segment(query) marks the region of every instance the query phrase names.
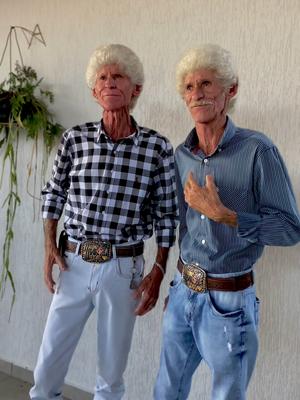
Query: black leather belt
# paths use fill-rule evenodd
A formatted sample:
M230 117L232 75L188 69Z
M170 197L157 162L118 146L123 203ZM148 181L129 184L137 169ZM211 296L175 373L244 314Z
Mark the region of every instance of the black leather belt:
M250 286L254 284L253 271L238 276L225 278L209 277L206 273L197 263L192 263L184 264L179 258L178 262L177 267L179 271L182 275L183 281L189 288L197 292L202 293L208 290L225 291L236 291L243 290Z
M87 240L80 244L79 253L85 261L96 263L100 263L108 261L112 258L112 246L110 242L97 240ZM144 244L142 242L129 246L119 247L115 247L116 255L118 257L134 257L143 254ZM65 245L65 251L67 251L75 253L77 248L78 243L66 240Z

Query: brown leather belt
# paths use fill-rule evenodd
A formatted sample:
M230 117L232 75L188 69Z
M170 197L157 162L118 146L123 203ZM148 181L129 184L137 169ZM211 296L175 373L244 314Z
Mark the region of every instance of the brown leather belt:
M208 290L227 291L236 291L243 290L254 284L254 280L252 271L235 277L223 278L209 277L203 269L196 263L184 264L179 258L178 262L177 267L183 278L183 282L191 289L197 292L202 293Z
M85 261L96 263L100 263L108 261L112 258L112 246L110 242L103 241L97 240L87 240L80 244L79 253ZM116 255L118 257L133 257L138 256L143 254L144 244L142 242L137 244L125 247L115 247ZM66 240L65 245L65 249L66 251L75 253L77 248L78 243Z

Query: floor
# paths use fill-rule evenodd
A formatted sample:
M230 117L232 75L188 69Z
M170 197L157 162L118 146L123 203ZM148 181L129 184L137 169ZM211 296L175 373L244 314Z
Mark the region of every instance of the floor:
M31 384L25 382L12 377L1 372L0 373L0 400L29 400L29 398L28 393L31 386Z
M31 385L20 380L14 378L1 372L0 373L0 399L3 400L27 400L29 399L28 392Z

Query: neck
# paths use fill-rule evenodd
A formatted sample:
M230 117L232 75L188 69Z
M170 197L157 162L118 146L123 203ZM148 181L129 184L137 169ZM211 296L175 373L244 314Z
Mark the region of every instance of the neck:
M208 124L204 123L196 123L196 131L198 138L199 142L198 144L199 148L203 151L205 155L209 155L213 154L216 150L224 132L225 127L226 123L226 116L220 120Z
M105 132L110 136L112 140L117 141L128 136L133 133L134 129L131 123L129 111L128 107L124 107L117 110L110 111L106 110L103 111L103 121Z

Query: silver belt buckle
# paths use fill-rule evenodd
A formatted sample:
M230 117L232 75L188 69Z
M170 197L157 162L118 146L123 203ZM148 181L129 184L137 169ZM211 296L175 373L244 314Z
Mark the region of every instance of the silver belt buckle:
M182 274L183 281L187 287L194 291L199 293L203 293L207 291L207 279L206 281L207 276L205 271L196 263L187 263L189 264L184 264Z
M84 241L81 245L80 252L83 259L85 261L92 263L102 263L107 261L111 259L112 257L112 247L110 243L106 241L94 240L86 240L88 241Z

